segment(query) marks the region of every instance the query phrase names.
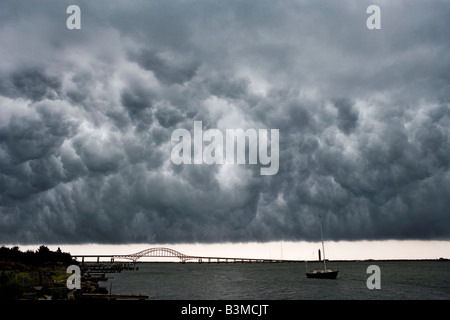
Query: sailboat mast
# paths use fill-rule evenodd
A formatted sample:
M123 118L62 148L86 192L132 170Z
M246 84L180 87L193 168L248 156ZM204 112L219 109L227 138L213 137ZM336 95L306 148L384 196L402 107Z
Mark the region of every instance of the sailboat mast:
M321 232L321 237L322 245L323 257L324 267L325 271L327 269L326 266L325 250L324 247L323 234L322 219L321 215L320 218L321 222L320 220Z

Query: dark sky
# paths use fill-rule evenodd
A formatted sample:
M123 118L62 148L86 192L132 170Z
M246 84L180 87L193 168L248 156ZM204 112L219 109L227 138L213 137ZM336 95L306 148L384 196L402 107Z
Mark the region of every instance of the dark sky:
M214 1L0 1L0 243L155 243L292 240L318 240L318 218L321 214L328 240L391 239L450 239L450 55L448 1L274 1L270 0ZM179 127L192 131L194 121L201 121L206 128L254 128L279 129L279 170L276 175L262 176L257 165L176 165L171 162L171 133ZM73 3L81 7L81 30L66 29L66 8ZM368 30L366 8L374 3L381 7L381 30Z

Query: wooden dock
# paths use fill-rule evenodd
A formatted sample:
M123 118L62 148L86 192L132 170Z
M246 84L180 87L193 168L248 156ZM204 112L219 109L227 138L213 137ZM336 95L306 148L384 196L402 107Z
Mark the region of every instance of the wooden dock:
M119 273L123 271L124 270L138 270L138 268L134 264L126 263L86 263L81 265L82 270L84 274L98 274L115 273Z

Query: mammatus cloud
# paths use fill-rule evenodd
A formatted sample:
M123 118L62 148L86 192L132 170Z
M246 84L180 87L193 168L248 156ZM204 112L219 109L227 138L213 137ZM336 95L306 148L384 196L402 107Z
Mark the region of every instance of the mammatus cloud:
M272 240L318 240L318 217L322 215L328 238L339 240L374 239L449 239L448 213L450 206L450 160L449 55L447 3L439 1L378 2L382 13L382 29L366 29L366 7L375 3L347 1L290 1L284 2L262 1L137 1L132 4L78 1L82 15L81 30L66 29L66 2L0 2L0 240L5 243L81 243L267 241ZM204 129L279 129L279 170L275 175L261 176L259 165L178 165L171 162L172 134L178 128L193 133L195 121L202 121Z

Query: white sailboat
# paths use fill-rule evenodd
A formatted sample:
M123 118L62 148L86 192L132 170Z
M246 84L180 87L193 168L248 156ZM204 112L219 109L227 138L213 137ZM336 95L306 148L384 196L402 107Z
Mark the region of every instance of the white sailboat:
M321 222L320 227L321 225L321 237L322 245L323 257L324 269L318 269L306 272L306 276L309 278L334 279L336 279L338 274L338 270L336 270L328 269L326 265L325 250L324 246L323 233L322 222L322 218L320 217ZM320 259L320 249L319 251L319 261Z

